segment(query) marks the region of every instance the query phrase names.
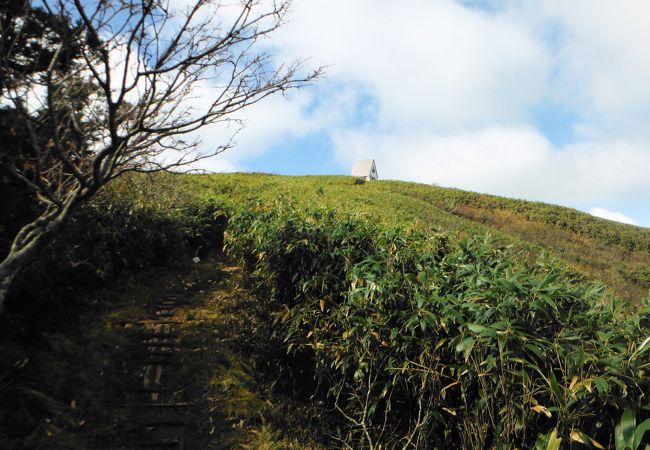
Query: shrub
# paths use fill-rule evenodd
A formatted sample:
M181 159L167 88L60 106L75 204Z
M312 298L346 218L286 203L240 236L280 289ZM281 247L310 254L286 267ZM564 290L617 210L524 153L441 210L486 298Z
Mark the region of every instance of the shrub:
M118 277L147 267L188 262L192 256L221 251L226 218L219 204L212 202L194 202L188 199L172 202L160 202L169 193L168 184L162 184L158 195L150 190L139 193L120 185L98 197L77 212L62 234L50 245L44 248L37 259L20 274L10 292L7 314L0 318L0 448L82 448L54 441L62 436L61 429L68 426L70 410L60 398L71 398L70 392L79 387L70 385L75 373L61 362L79 352L68 348L70 342L64 336L48 334L52 329L72 334L77 333L77 320L90 306L78 291L114 281ZM9 241L7 229L0 224L0 247Z
M295 355L310 355L311 369L341 422L337 436L354 448L516 448L546 447L550 439L593 445L613 445L614 430L623 410L630 410L641 419L648 418L647 404L650 339L643 335L650 325L650 304L633 314L626 313L626 305L608 298L601 285L575 281L545 256L528 265L517 262L511 247L495 248L487 237L468 239L452 246L444 235L383 227L325 210L300 211L283 200L267 209L259 204L233 215L227 235L227 249L244 262L250 281L275 318L277 336Z
M55 296L57 288L72 289L94 287L113 280L118 276L148 267L186 262L193 256L222 251L223 233L227 223L226 215L216 202L191 203L186 201L168 209L151 203L138 204L128 192L109 192L81 208L73 217L62 234L50 245L43 249L38 259L19 275L9 296L8 308L26 313L26 309L39 310Z

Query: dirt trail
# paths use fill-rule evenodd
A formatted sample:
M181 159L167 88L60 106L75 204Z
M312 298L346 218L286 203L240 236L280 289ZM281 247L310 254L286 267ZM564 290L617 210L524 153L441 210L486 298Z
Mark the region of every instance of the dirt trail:
M303 438L312 434L306 429L309 407L286 395L277 393L278 373L270 366L278 354L285 358L286 352L269 341L271 318L259 313L259 304L247 290L242 288L241 269L223 260L206 260L186 270L166 271L140 282L134 290L124 293L133 298L138 310L114 320L112 325L119 329L123 344L115 354L111 370L105 381L113 392L111 416L116 417L113 436L93 448L146 449L289 449L318 448Z
M107 404L116 420L113 437L97 443L94 448L147 449L178 449L211 448L197 434L197 424L205 419L202 379L192 376L188 367L194 367L196 351L189 352L183 338L191 321L187 319L188 312L201 307L205 297L215 290L218 283L224 283L226 278L219 269L221 261L212 260L189 268L175 271L167 269L144 279L120 295L137 299L137 308L133 311L126 310L118 313L111 326L118 331L122 344L113 355L112 368L105 372L105 384L110 385L113 396Z

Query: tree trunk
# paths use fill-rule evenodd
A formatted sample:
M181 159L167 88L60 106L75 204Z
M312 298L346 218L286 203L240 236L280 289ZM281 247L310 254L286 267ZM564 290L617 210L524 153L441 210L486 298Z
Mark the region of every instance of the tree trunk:
M0 316L4 313L6 298L11 285L15 277L32 259L36 257L40 249L59 233L78 205L86 196L90 196L95 193L78 191L75 195L70 197L64 206L53 215L45 213L31 223L24 226L17 235L8 254L0 262ZM23 233L24 231L28 239L24 239Z
M8 292L15 277L23 268L37 256L38 250L44 246L61 228L65 219L67 219L73 208L68 208L51 220L46 225L37 227L30 232L34 234L27 243L16 244L20 241L17 236L8 255L6 255L4 260L0 261L0 316L4 313L6 299ZM25 229L32 224L28 224L22 229Z
M60 225L54 220L47 228L39 230L36 236L23 246L18 249L14 246L4 260L0 261L0 316L4 313L6 298L12 282L18 273L37 255L38 251L47 241L53 233Z

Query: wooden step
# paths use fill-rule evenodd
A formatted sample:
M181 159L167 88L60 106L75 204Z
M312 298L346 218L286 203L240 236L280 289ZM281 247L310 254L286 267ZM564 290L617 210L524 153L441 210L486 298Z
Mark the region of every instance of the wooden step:
M126 406L133 407L163 409L184 408L189 407L195 404L192 402L168 402L164 403L131 403Z
M178 346L177 342L175 340L171 340L163 342L148 342L147 340L143 340L141 344L147 347L162 347L177 348Z
M180 324L184 322L167 320L152 319L146 320L147 319L143 320L140 320L136 322L137 324L146 325L157 325L176 324Z

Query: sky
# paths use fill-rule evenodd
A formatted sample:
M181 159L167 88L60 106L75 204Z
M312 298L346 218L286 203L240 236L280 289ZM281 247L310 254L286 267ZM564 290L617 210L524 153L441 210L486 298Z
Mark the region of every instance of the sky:
M647 0L411 0L403 3L390 0L295 0L290 21L265 43L277 63L306 57L305 68L327 65L324 77L301 90L270 98L241 113L247 127L237 134L235 147L202 164L209 171L257 171L292 175L315 174L349 174L354 160L375 158L380 178L404 180L570 206L604 218L650 227L650 4ZM204 146L223 140L223 130L209 129L203 131Z

